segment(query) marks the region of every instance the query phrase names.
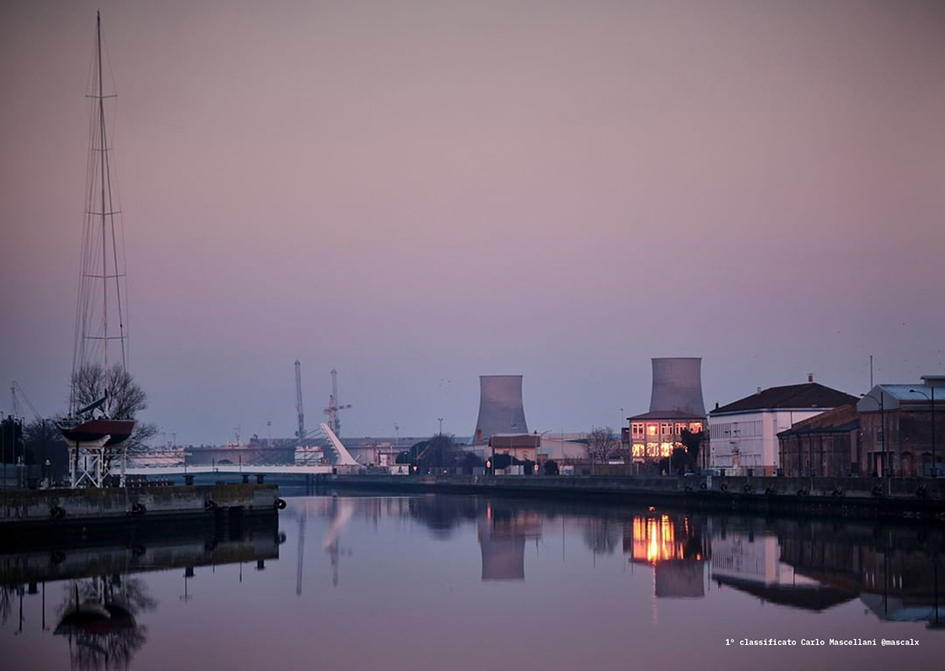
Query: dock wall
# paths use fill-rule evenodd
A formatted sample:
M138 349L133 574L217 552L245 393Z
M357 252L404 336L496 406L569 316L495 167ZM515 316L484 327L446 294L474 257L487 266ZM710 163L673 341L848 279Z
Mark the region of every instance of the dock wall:
M274 510L278 497L278 487L273 484L217 484L209 485L129 488L22 490L13 490L0 493L0 533L5 527L29 523L106 523L122 520L145 518L172 518L182 515L198 515L236 510L247 512Z
M461 493L601 499L642 503L661 503L720 510L778 511L849 516L883 516L945 519L945 479L913 478L840 478L734 477L703 476L691 477L511 476L437 476L339 475L322 479L320 483L327 487L380 491Z

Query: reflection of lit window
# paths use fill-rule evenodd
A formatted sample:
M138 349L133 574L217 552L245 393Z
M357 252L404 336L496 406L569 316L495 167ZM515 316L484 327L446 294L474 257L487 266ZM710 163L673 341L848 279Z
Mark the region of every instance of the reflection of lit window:
M652 436L656 436L658 432L658 424L647 424L647 435Z
M632 423L632 435L635 437L642 437L644 434L644 423Z
M698 433L702 431L702 427L701 423L697 422L693 423L691 423L689 429L692 433Z
M661 426L661 431L662 435L671 435L672 428L672 424L670 423L662 423Z
M645 447L643 444L637 443L632 445L632 456L635 458L643 458L645 455Z
M651 443L647 443L647 456L650 457L655 458L659 457L659 444L654 442L649 442Z
M663 442L660 447L661 455L663 457L670 457L673 447L673 443L667 442Z

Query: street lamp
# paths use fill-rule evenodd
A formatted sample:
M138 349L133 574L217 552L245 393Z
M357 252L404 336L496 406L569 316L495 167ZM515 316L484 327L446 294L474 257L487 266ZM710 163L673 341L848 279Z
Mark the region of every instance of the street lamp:
M933 459L932 470L932 477L937 477L937 471L936 446L935 423L935 408L934 385L930 389L931 395L927 394L921 390L915 389L909 389L910 393L917 393L926 397L930 402L932 445L932 455Z

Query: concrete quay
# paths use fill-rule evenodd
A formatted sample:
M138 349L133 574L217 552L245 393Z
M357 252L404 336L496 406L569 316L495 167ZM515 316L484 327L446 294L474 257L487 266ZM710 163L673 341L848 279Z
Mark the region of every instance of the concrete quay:
M57 529L117 526L162 520L177 524L182 517L213 517L272 512L285 505L278 496L278 487L273 484L235 483L206 485L133 487L129 488L21 490L10 490L0 493L0 541L13 533L23 533L27 527L55 534Z
M644 504L654 504L727 511L775 512L848 517L890 518L945 521L945 479L915 478L855 478L674 476L654 477L562 476L480 476L445 475L430 476L338 475L317 478L319 487L366 491L525 496L553 497Z

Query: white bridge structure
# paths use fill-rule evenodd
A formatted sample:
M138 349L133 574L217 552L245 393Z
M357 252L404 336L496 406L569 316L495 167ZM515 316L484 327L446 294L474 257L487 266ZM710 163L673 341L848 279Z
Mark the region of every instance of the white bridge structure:
M178 450L166 452L148 452L147 457L148 464L137 463L132 456L124 470L124 476L161 476L209 474L274 475L301 474L330 474L340 467L349 468L357 468L361 466L351 455L337 436L327 424L322 423L320 427L336 456L334 463L304 464L263 464L223 463L194 465L186 463L186 451Z

